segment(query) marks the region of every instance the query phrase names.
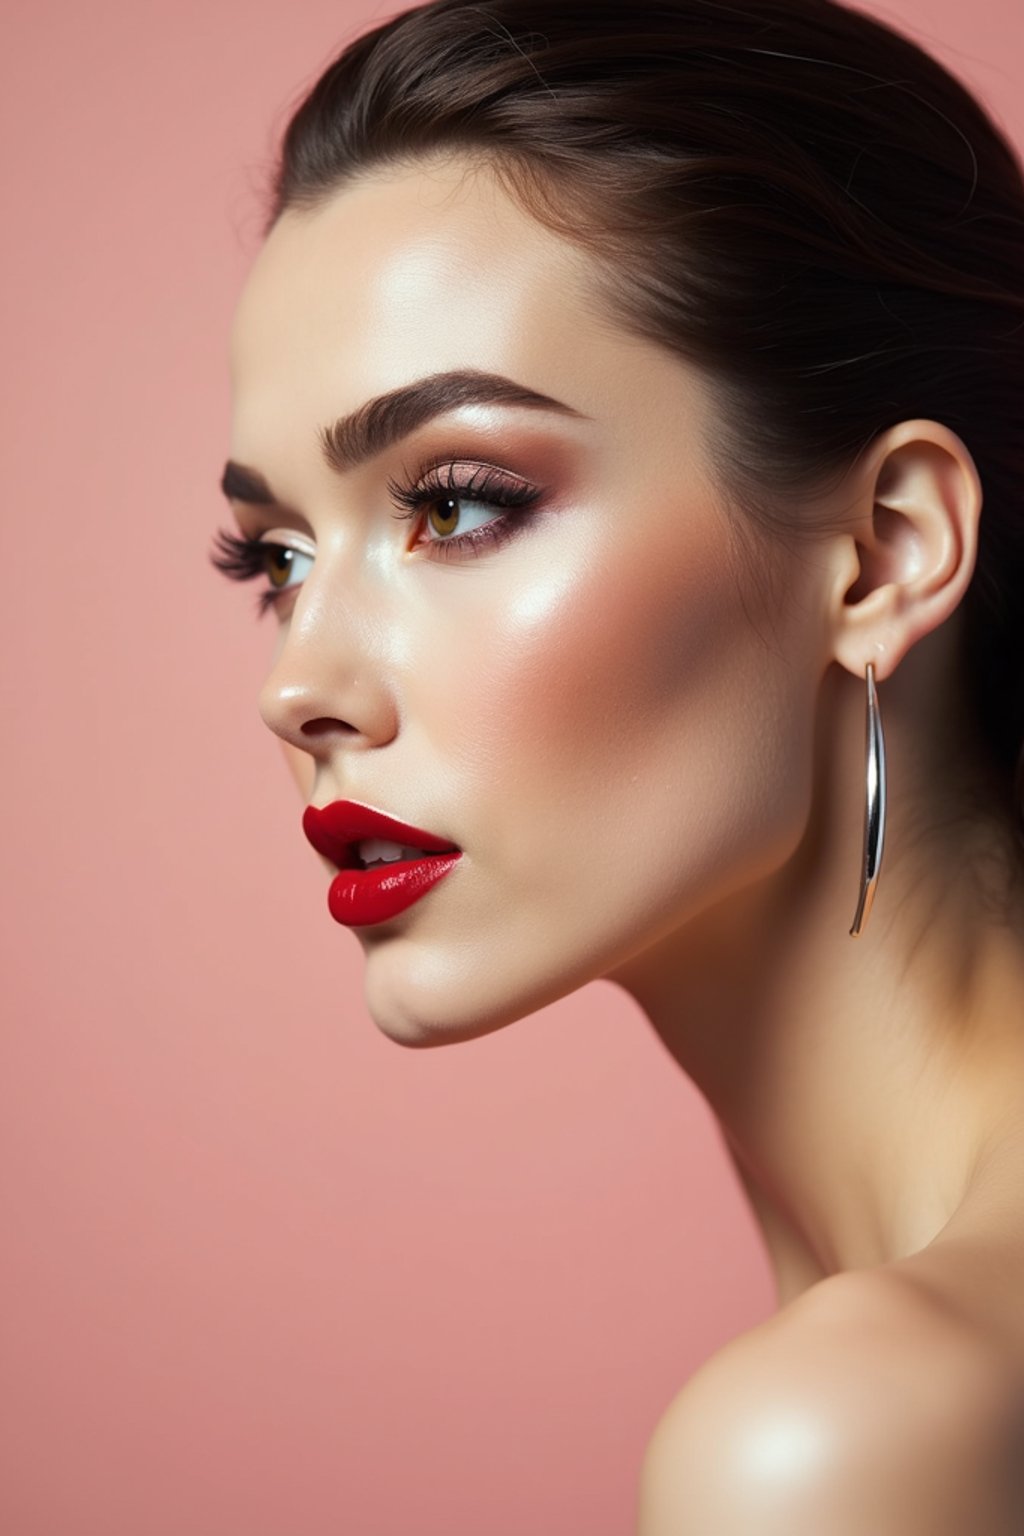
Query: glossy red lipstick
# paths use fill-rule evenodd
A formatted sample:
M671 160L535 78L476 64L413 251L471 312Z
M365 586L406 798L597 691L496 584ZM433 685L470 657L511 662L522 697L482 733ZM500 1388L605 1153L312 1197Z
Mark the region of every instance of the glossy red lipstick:
M340 868L328 891L328 909L335 921L350 926L361 926L382 922L394 917L430 890L462 857L458 846L355 801L337 800L321 808L310 805L303 811L302 828L311 845ZM367 838L382 838L423 852L423 857L407 857L369 869L363 867L357 853L357 844Z

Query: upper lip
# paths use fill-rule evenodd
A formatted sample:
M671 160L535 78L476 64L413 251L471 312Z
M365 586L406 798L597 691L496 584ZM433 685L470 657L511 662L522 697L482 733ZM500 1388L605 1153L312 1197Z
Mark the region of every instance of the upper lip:
M336 800L322 807L307 804L302 819L303 831L314 848L341 868L352 867L359 863L355 850L356 844L366 838L379 837L429 852L459 851L456 844L394 818L368 805L348 800Z

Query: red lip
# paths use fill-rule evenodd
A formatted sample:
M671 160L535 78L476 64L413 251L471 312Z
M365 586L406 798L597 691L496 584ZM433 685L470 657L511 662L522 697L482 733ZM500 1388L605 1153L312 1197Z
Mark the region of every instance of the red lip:
M314 848L341 868L359 867L354 846L364 839L372 837L386 838L406 846L421 848L427 853L458 852L457 845L428 832L397 820L364 804L345 800L337 800L321 808L310 805L304 811L302 821L304 833Z
M335 921L350 926L368 925L389 920L424 895L461 860L461 851L456 845L364 805L341 800L321 808L306 806L302 820L304 833L315 849L336 864L339 870L328 891L328 908ZM354 846L367 837L379 837L424 850L425 856L413 859L406 858L369 869L361 868Z

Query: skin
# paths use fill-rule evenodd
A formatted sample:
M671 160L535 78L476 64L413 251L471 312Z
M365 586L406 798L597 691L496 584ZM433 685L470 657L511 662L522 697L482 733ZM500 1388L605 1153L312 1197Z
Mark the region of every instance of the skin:
M719 418L710 386L692 366L603 318L590 257L531 218L485 170L454 159L375 172L310 212L284 214L261 249L239 303L232 335L232 459L261 472L281 506L233 505L244 532L317 556L278 600L273 661L259 703L288 755L304 802L358 799L458 843L463 859L427 897L387 924L353 929L366 955L366 1003L379 1029L409 1048L443 1045L496 1030L600 976L626 991L709 1100L765 1235L778 1277L780 1314L718 1354L682 1391L655 1430L641 1480L640 1536L761 1530L750 1509L789 1532L889 1531L946 1530L925 1494L937 1447L950 1482L940 1509L973 1509L972 1536L1012 1529L991 1449L1018 1420L1024 1364L1024 898L1007 855L1011 834L962 710L959 607L974 569L983 490L968 447L942 423L912 419L887 430L814 510L824 531L791 547L765 542L758 561L736 543L736 513L709 453ZM316 430L385 390L457 366L498 372L571 406L577 416L493 404L450 411L359 467L338 474L322 461ZM544 488L539 511L503 546L443 560L424 541L444 535L395 519L387 478L411 482L428 458L479 465ZM889 823L879 891L864 934L852 940L864 812L865 666L875 663L888 757ZM922 1445L868 1484L891 1489L886 1513L853 1514L864 1468L881 1468L907 1422L921 1425ZM813 1457L778 1453L779 1393L818 1430ZM956 1384L954 1423L932 1422L926 1408L941 1370ZM467 527L502 515L467 500Z

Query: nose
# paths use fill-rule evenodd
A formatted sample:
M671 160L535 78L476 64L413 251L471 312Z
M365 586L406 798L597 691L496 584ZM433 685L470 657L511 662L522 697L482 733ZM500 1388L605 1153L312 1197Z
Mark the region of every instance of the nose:
M300 596L289 622L282 628L279 649L270 672L259 693L258 708L264 723L285 742L325 763L341 747L358 750L383 745L396 734L399 714L390 677L384 638L386 627L335 602L304 605Z

